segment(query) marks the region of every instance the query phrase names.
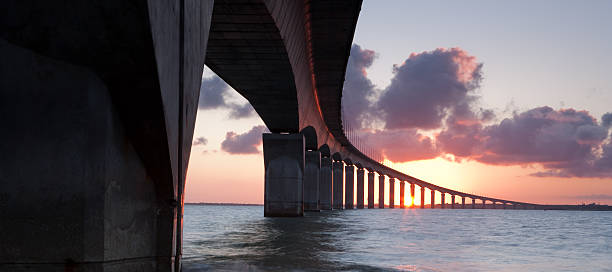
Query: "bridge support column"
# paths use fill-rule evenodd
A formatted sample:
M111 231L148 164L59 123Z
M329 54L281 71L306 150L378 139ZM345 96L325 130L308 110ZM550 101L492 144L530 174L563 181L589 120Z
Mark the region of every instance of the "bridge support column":
M455 209L455 195L451 195L451 202L452 200L451 204L451 208L454 209Z
M430 188L431 194L431 201L430 206L431 204L431 209L434 209L435 207L435 190L431 189Z
M446 193L445 192L441 192L441 209L445 209L445 197Z
M414 208L415 190L415 185L416 184L412 183L410 185L410 207L413 208Z
M425 187L421 186L420 189L421 193L420 202L420 208L423 209L425 208Z
M492 209L496 209L496 201L492 201Z
M463 196L461 197L462 201L462 209L465 209L465 197Z
M185 177L191 146L213 5L211 1L134 1L106 1L95 4L76 4L68 7L48 2L3 1L0 52L0 130L2 134L0 148L0 271L176 271L180 269L183 204ZM50 34L50 27L60 35Z
M400 207L401 209L405 208L405 181L400 180Z
M322 157L321 160L321 167L319 173L319 208L322 210L331 210L332 208L333 181L332 160L330 157Z
M485 209L486 209L486 200L484 199L482 199L482 208Z
M344 208L347 209L353 209L354 207L354 198L355 176L355 166L353 165L346 165L345 168L345 189L344 193L345 193L344 197L345 199Z
M386 192L385 185L385 176L379 173L379 207L380 209L384 209L385 201L385 190Z
M503 209L506 209L507 203L503 202L502 205Z
M364 208L365 190L365 184L364 180L365 176L365 171L363 168L359 168L358 170L357 168L357 190L356 188L357 194L357 209L362 209Z
M472 196L471 201L471 209L475 209L476 208L475 204L476 206L475 201L475 200Z
M305 155L305 161L304 184L304 211L319 211L319 184L321 164L321 153L318 151L307 151Z
M333 209L343 209L343 203L344 171L344 163L341 161L333 161L333 178L332 182L333 192L333 196L332 201L333 205Z
M264 214L265 217L290 216L303 216L304 207L303 194L303 185L305 165L304 158L305 158L304 137L302 134L281 134L263 133L263 140L265 175Z
M395 182L395 178L391 177L389 179L389 208L394 208L394 200Z
M368 173L367 177L368 181L368 207L369 209L373 209L375 204L374 195L374 187L375 177L374 172L369 170Z

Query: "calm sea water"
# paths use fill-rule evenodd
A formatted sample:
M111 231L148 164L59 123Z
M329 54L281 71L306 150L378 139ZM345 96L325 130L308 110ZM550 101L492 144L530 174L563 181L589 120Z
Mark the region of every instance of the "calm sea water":
M186 205L184 215L184 271L220 270L225 271L465 271L612 271L612 212L505 210L436 210L387 209L331 211L318 213L308 213L302 218L264 218L262 206L204 206Z

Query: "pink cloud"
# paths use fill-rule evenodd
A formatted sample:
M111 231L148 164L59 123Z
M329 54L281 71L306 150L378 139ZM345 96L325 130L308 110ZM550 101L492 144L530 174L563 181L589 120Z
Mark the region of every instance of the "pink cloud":
M490 124L496 116L493 111L479 107L479 98L475 92L482 78L482 64L460 48L439 49L413 54L400 65L394 67L394 74L390 85L382 91L379 98L370 102L365 98L377 92L364 70L374 62L375 52L354 45L349 63L343 103L347 112L358 121L358 128L368 145L383 153L386 158L396 162L430 159L443 155L451 154L459 161L466 159L494 165L539 165L544 170L532 176L581 177L612 177L612 140L609 135L609 130L612 126L612 113L606 113L599 122L586 111L571 109L555 110L549 107L540 107L518 113L497 123ZM376 122L383 125L383 129L379 130L363 127ZM436 131L434 138L424 136L423 129Z

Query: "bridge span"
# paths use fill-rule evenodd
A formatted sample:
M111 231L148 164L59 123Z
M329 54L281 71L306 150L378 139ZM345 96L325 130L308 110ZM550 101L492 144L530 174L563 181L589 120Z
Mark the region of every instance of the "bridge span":
M401 188L409 184L412 197L419 185L423 209L426 189L455 197L472 199L471 208L476 208L475 200L523 208L537 205L463 193L420 180L385 166L359 151L345 135L341 113L342 88L361 1L306 0L302 1L256 0L188 0L166 1L143 0L129 1L117 0L75 1L5 0L0 6L0 114L3 118L0 150L0 271L180 271L185 174L190 153L203 67L205 63L250 102L271 132L263 135L265 174L265 216L301 216L305 210L345 209L353 207L354 182L337 182L357 179L357 208L364 208L364 185L368 187L368 208L373 208L375 173L379 174L380 198L384 200L385 176L391 181L390 192L394 191L398 180ZM389 201L393 208L395 200L391 192ZM399 205L405 204L403 189Z

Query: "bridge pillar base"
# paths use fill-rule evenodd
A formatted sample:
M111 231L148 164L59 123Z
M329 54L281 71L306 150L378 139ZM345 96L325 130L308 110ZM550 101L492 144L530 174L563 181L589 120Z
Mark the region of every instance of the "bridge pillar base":
M400 208L403 209L405 208L405 183L404 181L400 181Z
M334 161L333 164L333 181L332 179L333 187L333 209L343 209L343 189L344 183L343 185L344 175L344 165L342 161Z
M304 185L305 155L305 142L303 134L280 134L264 133L263 138L265 177L264 208L264 217L290 217L303 216L304 209L303 192Z
M357 209L362 209L364 208L365 198L365 187L364 189L365 181L364 182L365 174L365 170L362 168L357 170Z
M373 209L374 207L375 202L374 197L374 182L375 177L374 172L368 172L368 209Z
M423 187L421 187L421 193L420 204L420 208L423 209L425 208L425 188Z
M395 206L394 200L395 190L395 178L390 177L389 180L389 208L394 208Z
M384 197L385 195L385 176L381 174L379 174L379 207L380 209L384 209L385 203Z
M415 185L416 184L412 183L410 185L410 202L409 204L411 208L414 208L415 202Z
M344 207L346 209L353 209L354 207L354 195L355 177L354 179L355 173L355 166L353 165L348 165L346 166L345 167L345 192L344 190L345 195L344 200L345 200Z
M321 162L321 153L318 151L307 151L305 157L304 187L304 211L320 211L319 204L319 189Z
M332 166L332 159L329 157L321 158L321 167L319 173L319 208L322 210L331 210L332 208L333 181L332 177L333 173Z

